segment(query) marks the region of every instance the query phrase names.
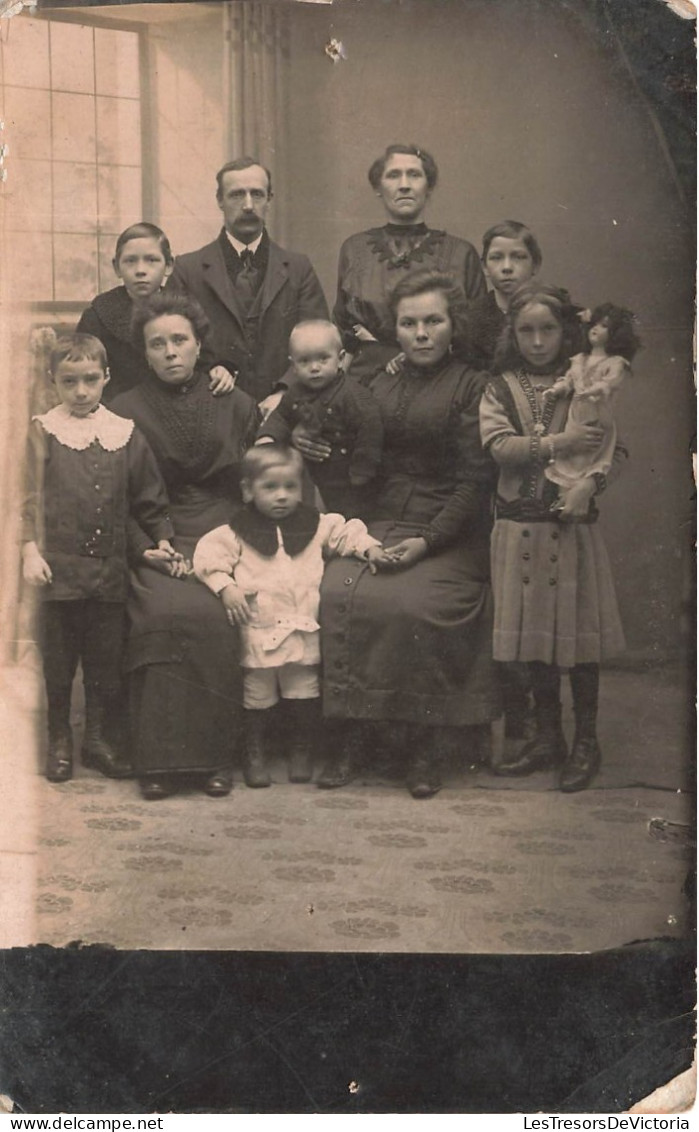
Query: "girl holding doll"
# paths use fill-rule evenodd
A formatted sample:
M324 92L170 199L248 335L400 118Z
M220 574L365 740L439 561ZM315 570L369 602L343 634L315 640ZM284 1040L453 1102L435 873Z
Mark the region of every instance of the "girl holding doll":
M603 429L603 438L597 450L580 454L556 454L545 470L547 477L559 486L561 506L569 489L581 479L597 473L606 475L612 466L617 434L613 411L614 397L631 371L630 364L640 345L634 329L634 317L631 311L608 302L596 307L588 316L585 349L571 359L570 368L545 394L548 399L573 394L568 417L567 429L579 424L596 423Z
M511 296L507 325L496 355L497 374L489 380L480 407L481 439L499 469L491 552L495 605L493 659L506 662L523 661L528 665L535 700L536 733L515 758L500 764L496 771L504 775L524 775L554 766L560 769L560 790L571 793L587 787L599 768L601 754L596 733L600 662L620 652L625 646L608 558L597 522L596 498L606 485L606 477L597 473L582 478L569 490L561 506L558 486L545 475L549 462L560 456L580 456L594 452L603 440L603 428L596 423L567 425L572 394L553 398L546 394L566 371L580 333L579 317L564 291L530 281ZM575 737L569 754L561 724L560 669L569 669L575 718Z

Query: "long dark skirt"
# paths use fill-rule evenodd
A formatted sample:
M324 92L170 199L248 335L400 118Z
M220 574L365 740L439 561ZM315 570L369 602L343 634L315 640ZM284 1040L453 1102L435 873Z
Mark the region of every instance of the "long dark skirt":
M230 765L237 750L242 698L239 639L237 631L228 624L221 601L192 575L185 581L174 579L141 565L132 572L129 602L130 633L127 654L132 759L138 775L175 771L205 773ZM196 539L175 539L177 549L191 560Z
M496 718L500 710L498 683L492 659L492 596L488 580L488 549L485 543L476 547L453 546L416 564L403 572L371 574L366 565L351 559L334 560L327 566L321 592L321 611L323 671L323 711L328 718L399 721L432 726L463 726L486 723ZM384 522L371 525L370 532L390 546L415 530Z

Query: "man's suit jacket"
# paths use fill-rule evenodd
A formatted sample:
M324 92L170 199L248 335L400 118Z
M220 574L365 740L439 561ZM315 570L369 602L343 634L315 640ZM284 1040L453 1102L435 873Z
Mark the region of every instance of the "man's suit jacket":
M304 255L287 251L270 240L268 264L255 314L246 317L239 304L234 285L228 273L220 244L217 240L198 250L177 257L173 280L201 304L211 323L210 346L216 361L238 371L238 387L259 401L266 397L288 368L289 336L296 323L305 319L328 318L328 308L321 286L308 258Z

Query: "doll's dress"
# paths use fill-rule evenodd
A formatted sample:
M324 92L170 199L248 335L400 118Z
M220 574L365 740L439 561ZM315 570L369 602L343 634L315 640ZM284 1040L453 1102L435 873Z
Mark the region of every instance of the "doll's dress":
M592 452L572 455L556 455L554 461L546 467L545 472L548 479L564 488L569 488L581 480L597 473L606 474L612 465L617 438L617 432L613 411L613 404L617 392L630 370L629 362L618 356L607 356L596 358L584 353L573 356L566 379L573 394L565 431L574 426L596 424L603 428L604 436L597 449ZM607 388L607 393L590 396L588 390L598 383L604 383Z

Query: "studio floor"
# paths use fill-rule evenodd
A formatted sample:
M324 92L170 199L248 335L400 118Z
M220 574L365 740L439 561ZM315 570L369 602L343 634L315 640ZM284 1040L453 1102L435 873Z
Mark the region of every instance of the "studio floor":
M12 785L0 847L4 943L102 943L118 948L471 953L584 952L614 948L641 940L681 937L693 927L689 876L695 856L692 834L695 803L688 776L687 680L678 667L603 672L599 735L605 763L591 789L571 796L557 792L551 772L516 781L455 765L446 776L444 789L431 800L413 801L398 777L365 772L351 786L333 792L287 782L284 760L274 761L274 786L263 790L246 789L239 774L230 797L214 800L192 790L158 803L142 802L135 782L113 782L78 766L72 782L52 786L39 773L42 709L36 708L37 670L28 665L5 670L2 685L2 743ZM79 702L74 710L76 732L81 723ZM564 722L571 731L569 703Z

